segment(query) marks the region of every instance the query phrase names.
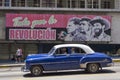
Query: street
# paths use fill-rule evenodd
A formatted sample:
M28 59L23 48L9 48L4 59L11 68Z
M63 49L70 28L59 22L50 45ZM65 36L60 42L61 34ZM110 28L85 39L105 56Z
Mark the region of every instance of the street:
M82 71L77 71L61 72L56 73L58 72L47 73L44 73L43 76L35 77L34 77L28 72L22 72L20 71L20 67L9 68L1 69L0 70L0 80L120 80L120 67L120 63L118 63L119 65L117 65L117 64L111 67L104 68L103 70L97 73L95 73L93 74Z

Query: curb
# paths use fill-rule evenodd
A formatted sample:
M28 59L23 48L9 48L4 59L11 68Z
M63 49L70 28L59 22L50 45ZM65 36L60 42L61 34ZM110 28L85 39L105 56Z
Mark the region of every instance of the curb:
M120 62L120 59L113 59L113 62Z
M24 62L23 64L8 64L0 65L0 68L4 68L13 67L20 67L24 66Z
M0 68L4 68L13 67L20 67L24 66L24 63L19 63L21 64L4 64L0 65ZM120 59L113 59L113 63L118 62L120 62Z

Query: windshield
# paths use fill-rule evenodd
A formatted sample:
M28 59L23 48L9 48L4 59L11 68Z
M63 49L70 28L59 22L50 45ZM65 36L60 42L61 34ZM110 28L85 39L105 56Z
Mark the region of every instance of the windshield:
M54 46L48 53L49 55L52 54L55 49Z

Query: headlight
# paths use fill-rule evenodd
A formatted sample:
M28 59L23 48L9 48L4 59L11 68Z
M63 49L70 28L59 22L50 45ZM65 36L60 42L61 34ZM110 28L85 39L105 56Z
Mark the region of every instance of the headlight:
M111 62L111 60L106 58L106 59L103 60L103 62Z

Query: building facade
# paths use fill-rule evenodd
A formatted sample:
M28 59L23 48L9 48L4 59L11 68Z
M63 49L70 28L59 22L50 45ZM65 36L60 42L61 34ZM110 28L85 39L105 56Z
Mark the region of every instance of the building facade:
M120 48L120 34L119 36L120 30L120 26L119 28L120 22L120 0L0 0L0 53L1 54L0 59L11 59L16 52L16 48L21 47L23 50L23 54L24 58L29 54L44 52L48 52L52 46L56 44L67 43L75 43L79 44L81 43L89 45L95 50L97 51L109 53L110 55L114 55L120 54L118 49ZM83 24L82 21L85 18L89 19L90 24L88 29L82 27ZM95 22L97 22L102 24L103 27L100 30L96 27ZM76 19L78 23L74 24L71 29L75 31L72 31L71 33L70 26L75 19L76 22ZM74 26L82 26L80 28L76 27Z

